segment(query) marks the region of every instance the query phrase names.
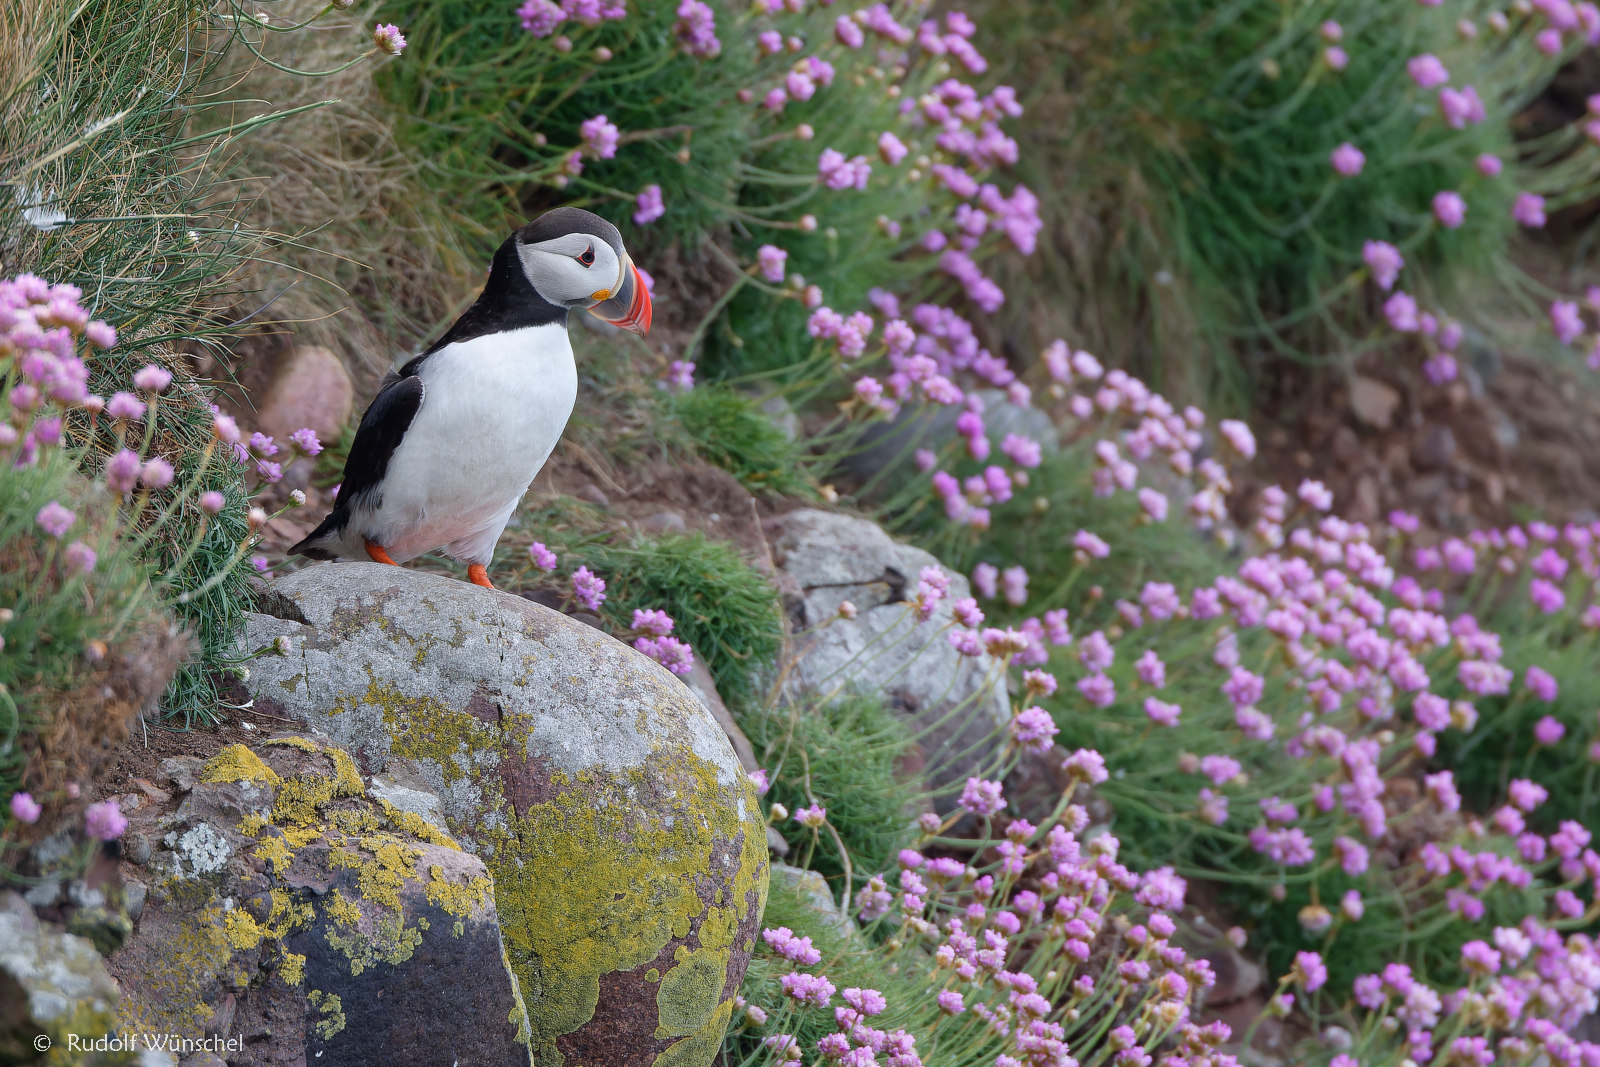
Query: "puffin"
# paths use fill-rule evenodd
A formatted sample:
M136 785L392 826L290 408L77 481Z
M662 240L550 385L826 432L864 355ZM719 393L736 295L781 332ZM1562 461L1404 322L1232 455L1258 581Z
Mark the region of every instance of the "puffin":
M577 398L577 373L567 325L570 312L580 309L641 336L650 330L652 298L616 227L592 212L566 206L546 212L514 232L496 251L481 295L433 345L384 377L354 436L333 511L289 552L316 560L363 559L393 566L438 549L467 564L471 583L493 589L486 570L505 525L560 438Z

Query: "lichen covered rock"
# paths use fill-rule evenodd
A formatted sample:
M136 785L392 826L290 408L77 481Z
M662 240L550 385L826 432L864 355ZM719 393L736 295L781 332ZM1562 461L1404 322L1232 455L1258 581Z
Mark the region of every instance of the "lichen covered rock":
M940 790L988 767L1010 716L1009 698L999 680L1003 673L988 655L973 658L960 655L948 642L952 600L970 595L965 577L950 573L950 593L926 622L918 622L910 606L922 569L941 565L926 551L896 541L869 519L804 508L775 517L766 526L774 558L786 587L785 606L797 634L788 679L794 693L825 702L831 693L849 687L882 696L891 710L906 716L922 739L915 759L930 786ZM853 618L839 617L845 601L856 608ZM953 805L953 796L942 802L946 810Z
M509 1067L529 1064L525 1017L514 978L505 964L490 878L484 864L422 818L370 794L350 755L319 738L292 736L227 747L198 768L181 798L136 809L129 824L157 845L140 876L154 881L133 936L107 963L123 989L119 1031L175 1035L181 1052L218 1051L231 1065L456 1063Z
M66 1046L69 1034L85 1039L107 1034L115 1029L118 989L105 970L100 955L89 941L39 922L31 907L16 892L0 892L0 1063L32 1063L41 1047Z
M355 753L369 772L397 782L412 776L440 797L450 833L485 860L492 874L507 951L527 1004L534 1058L538 1065L702 1067L718 1052L755 938L767 890L766 836L758 801L717 721L676 679L652 661L588 626L510 594L490 593L449 578L371 564L329 564L281 578L267 603L273 614L251 616L246 637L252 649L287 639L288 651L254 660L248 685L257 710L309 723Z

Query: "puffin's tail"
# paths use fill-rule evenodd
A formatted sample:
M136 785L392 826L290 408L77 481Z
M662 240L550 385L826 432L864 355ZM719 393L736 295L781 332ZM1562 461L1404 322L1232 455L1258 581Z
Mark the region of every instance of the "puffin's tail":
M289 554L298 554L311 559L330 561L340 558L339 550L341 538L349 517L336 508L322 522L317 528L289 549Z

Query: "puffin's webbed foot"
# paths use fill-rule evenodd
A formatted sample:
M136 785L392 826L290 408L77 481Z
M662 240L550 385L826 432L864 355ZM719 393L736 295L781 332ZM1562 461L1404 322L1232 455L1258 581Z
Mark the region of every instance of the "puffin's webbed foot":
M488 578L485 566L480 564L470 564L468 568L468 578L472 583L481 587L492 589L496 588Z
M388 554L385 548L367 539L364 543L365 549L372 561L382 564L394 566L399 566Z

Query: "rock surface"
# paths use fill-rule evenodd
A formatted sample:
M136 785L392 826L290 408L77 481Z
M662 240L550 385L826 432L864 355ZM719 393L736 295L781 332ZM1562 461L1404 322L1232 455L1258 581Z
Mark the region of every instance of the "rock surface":
M890 422L875 424L863 438L863 447L846 456L842 463L855 477L866 480L888 468L910 471L913 451L920 447L938 452L942 446L958 437L956 422L965 408L959 405L928 410L908 410ZM1059 432L1048 412L1036 407L1018 407L1003 389L976 390L972 395L981 402L986 434L996 450L1007 435L1013 433L1036 440L1047 454L1059 451ZM891 477L884 487L892 489L896 480Z
M176 795L166 803L140 805L130 816L130 830L159 843L147 865L124 873L154 881L133 936L107 963L123 990L119 1031L171 1034L187 1042L180 1055L220 1055L233 1065L458 1063L512 1067L529 1064L524 1009L505 956L487 868L444 833L368 790L351 757L322 738L290 736L226 748L199 768L173 767Z
M997 666L989 657L963 658L949 645L944 632L950 618L950 601L970 594L965 577L951 573L949 597L926 624L915 621L910 605L922 568L939 565L933 555L896 541L869 520L818 510L800 510L776 517L767 525L774 559L788 589L785 605L797 636L790 680L794 689L820 701L848 687L883 695L890 707L931 732L922 739L916 761L934 787L961 781L977 772L992 750L984 741L1010 721L1009 697L996 681ZM857 610L855 619L839 618L840 605L848 600Z
M91 942L40 923L30 906L16 892L0 892L0 1063L29 1063L37 1057L35 1041L47 1040L63 1047L69 1034L92 1038L115 1030L118 991Z
M256 649L288 637L290 652L253 660L248 684L258 710L311 724L354 752L367 770L395 783L412 774L439 797L450 832L488 864L508 954L528 1007L534 1062L549 1065L691 1067L710 1064L720 1046L758 928L767 888L766 827L754 790L714 717L663 667L588 626L510 594L492 593L446 577L354 562L311 567L278 581L266 615L251 616L246 639Z
M250 421L263 432L282 440L302 426L313 429L325 445L336 441L353 414L354 391L350 376L336 354L322 346L299 346L290 352L264 393Z

